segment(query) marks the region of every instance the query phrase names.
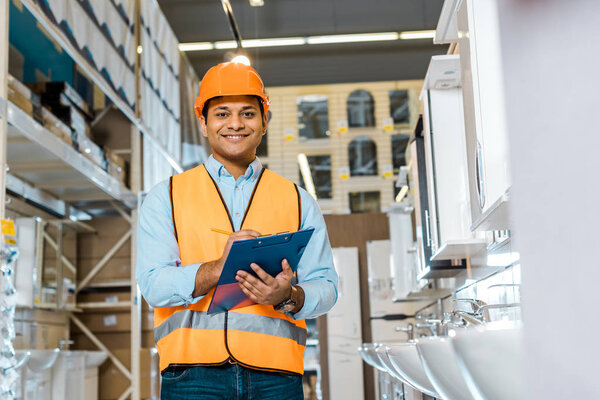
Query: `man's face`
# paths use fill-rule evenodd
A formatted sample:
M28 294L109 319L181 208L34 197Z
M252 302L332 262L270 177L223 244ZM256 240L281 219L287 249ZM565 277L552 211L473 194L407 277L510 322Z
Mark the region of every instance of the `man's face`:
M237 96L224 96L210 100L208 106L207 117L201 117L201 127L211 146L215 158L233 161L252 161L255 156L255 152L265 131L266 121L261 113L258 99L254 96L241 95Z

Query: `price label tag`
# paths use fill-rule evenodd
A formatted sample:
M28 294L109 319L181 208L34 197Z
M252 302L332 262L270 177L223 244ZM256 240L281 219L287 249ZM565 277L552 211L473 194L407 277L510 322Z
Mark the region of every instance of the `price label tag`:
M346 120L338 120L337 125L337 133L339 134L343 134L348 132L348 121Z
M339 179L343 181L344 180L346 180L350 178L350 172L349 167L345 166L346 167L340 167L339 170Z
M391 164L385 164L382 169L384 179L385 178L393 178L394 174L393 173L393 165Z
M383 131L387 133L388 133L394 130L394 122L392 117L385 117L383 121Z
M290 141L294 139L295 137L295 130L292 128L285 128L284 131L284 140L286 141Z

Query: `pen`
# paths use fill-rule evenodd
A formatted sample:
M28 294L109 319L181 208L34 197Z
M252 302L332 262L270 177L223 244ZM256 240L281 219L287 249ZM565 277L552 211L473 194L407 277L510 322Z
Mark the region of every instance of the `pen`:
M233 232L230 232L216 228L211 228L211 231L218 233L229 235ZM283 232L281 232L272 234L260 235L259 238L261 237L270 236L287 233L290 233L287 231Z
M211 231L218 233L225 234L225 235L229 235L233 232L230 232L216 228L211 228Z

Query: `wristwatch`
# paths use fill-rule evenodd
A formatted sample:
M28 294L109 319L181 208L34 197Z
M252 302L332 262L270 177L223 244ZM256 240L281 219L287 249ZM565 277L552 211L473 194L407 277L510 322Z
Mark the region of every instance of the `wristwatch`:
M298 290L296 286L292 284L290 298L285 300L278 304L274 306L274 309L280 312L285 313L290 312L296 308L298 301Z

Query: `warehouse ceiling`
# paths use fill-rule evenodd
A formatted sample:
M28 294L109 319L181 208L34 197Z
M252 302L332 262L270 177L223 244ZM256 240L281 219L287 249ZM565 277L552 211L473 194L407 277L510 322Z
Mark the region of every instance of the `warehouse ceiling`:
M243 39L254 39L358 33L393 32L435 29L444 0L264 0L263 7L251 7L248 0L230 0ZM247 49L246 52L268 86L416 79L424 78L430 57L437 54L446 54L447 46L433 45L430 39L378 42L295 46ZM220 0L157 0L180 42L210 42L234 39ZM186 53L200 77L212 66L226 59L228 50L212 50Z

